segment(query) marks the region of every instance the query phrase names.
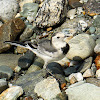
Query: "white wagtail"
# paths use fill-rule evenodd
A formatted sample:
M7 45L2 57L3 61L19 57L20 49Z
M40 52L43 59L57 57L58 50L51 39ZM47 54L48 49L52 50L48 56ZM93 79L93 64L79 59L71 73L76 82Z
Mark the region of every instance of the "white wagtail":
M51 39L51 40L46 39L40 40L40 41L37 46L32 43L21 43L17 42L13 41L15 42L11 41L5 41L5 43L8 43L12 45L19 46L26 48L30 50L34 53L39 57L40 57L44 60L44 64L43 68L46 68L47 64L53 61L57 61L62 59L63 58L64 58L67 53L69 49L69 47L68 43L65 42L66 36L62 33L58 32L60 33L56 33Z

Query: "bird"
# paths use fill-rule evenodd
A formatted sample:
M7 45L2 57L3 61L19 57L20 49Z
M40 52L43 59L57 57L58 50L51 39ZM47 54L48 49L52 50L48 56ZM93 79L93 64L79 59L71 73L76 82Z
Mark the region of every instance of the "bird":
M46 69L46 67L48 64L49 63L53 61L58 61L64 58L68 51L69 51L69 47L70 48L68 43L66 42L65 41L66 37L67 38L65 34L63 34L61 32L55 33L50 40L48 39L43 39L43 40L41 39L38 43L37 45L36 45L32 43L27 43L29 42L23 43L15 41L6 41L4 42L12 45L23 47L26 48L30 50L34 53L39 57L43 59L44 60L44 64L43 68Z

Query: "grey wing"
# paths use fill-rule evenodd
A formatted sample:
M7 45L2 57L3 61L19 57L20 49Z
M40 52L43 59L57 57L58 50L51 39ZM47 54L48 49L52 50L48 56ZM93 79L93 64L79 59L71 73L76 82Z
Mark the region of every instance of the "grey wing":
M38 43L39 50L40 48L41 50L44 49L47 53L47 51L51 53L53 52L57 52L57 51L53 46L50 40L46 39L42 40Z

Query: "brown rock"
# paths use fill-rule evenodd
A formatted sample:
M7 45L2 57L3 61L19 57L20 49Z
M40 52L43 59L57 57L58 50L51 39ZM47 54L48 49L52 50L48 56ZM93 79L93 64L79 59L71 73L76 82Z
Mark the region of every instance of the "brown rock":
M69 0L69 5L73 8L82 7L84 5L78 1L81 1L79 0Z
M89 16L94 16L100 14L100 1L92 0L87 0L89 1L85 4L84 4L83 8L85 9L86 14L91 15Z
M16 18L4 24L0 27L0 53L5 51L9 49L10 47L10 45L9 44L5 44L4 41L14 41L18 35L22 32L25 27L25 25L23 21L19 18Z
M98 55L95 60L95 63L97 70L100 69L100 55Z

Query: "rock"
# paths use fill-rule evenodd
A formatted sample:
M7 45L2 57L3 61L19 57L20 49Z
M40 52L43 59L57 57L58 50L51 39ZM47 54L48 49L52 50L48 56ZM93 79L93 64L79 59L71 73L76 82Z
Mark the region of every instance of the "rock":
M26 96L30 96L34 98L36 100L37 100L37 96L34 92L34 87L35 89L36 84L44 79L45 76L46 78L46 72L47 74L46 70L42 69L44 70L41 70L27 74L18 78L15 83L17 85L22 87L24 91Z
M93 59L94 58L90 57L84 60L84 61L78 70L79 71L82 73L84 72L92 66L92 63Z
M7 21L12 19L13 18L14 18L17 13L19 6L17 1L15 0L10 0L8 1L4 0L0 0L0 8L1 6L0 12L0 16L3 21Z
M91 69L87 69L83 74L84 79L85 78L89 77L93 77L94 74L92 70Z
M96 31L98 27L99 29L100 24L99 19L100 21L100 15L98 15L94 20L92 25L94 26L92 27L96 27Z
M10 67L2 65L1 67L0 65L0 78L6 78L7 80L11 78L10 77L13 75L13 71Z
M67 96L65 92L62 92L60 93L54 98L51 100L68 100Z
M77 35L71 39L68 43L70 47L70 49L67 54L67 57L72 60L81 60L86 58L93 54L93 50L95 45L95 42L91 36L87 34L80 34L78 35Z
M81 7L82 5L82 3L78 2L81 0L69 0L69 5L73 8Z
M76 13L76 9L72 9L68 11L67 16L68 18L72 19L77 16L75 15Z
M66 4L67 6L66 0L55 0L57 1L53 0L48 0L50 1L46 0L43 2L43 3L42 7L39 9L35 19L35 21L38 27L43 28L44 27L48 27L56 25L63 21L66 15L66 9L67 11Z
M73 66L71 67L67 67L64 71L65 75L67 76L73 73L76 73L77 71L75 67Z
M25 27L25 25L23 21L19 18L14 18L16 19L13 19L8 22L4 24L0 27L0 53L6 51L11 47L10 44L3 43L6 41L14 41L18 35L22 32Z
M88 15L93 16L100 14L100 0L99 2L95 0L96 1L92 0L88 0L88 2L84 4L84 6L83 7L85 11Z
M57 82L55 78L49 77L48 78L43 80L36 84L34 91L36 93L37 93L38 96L43 98L44 99L50 100L56 97L57 95L57 94L61 93L58 82ZM50 95L50 93L51 93L51 94Z
M2 23L4 22L0 21L0 27L4 24Z
M70 83L73 84L77 82L77 80L74 76L70 79Z
M22 11L23 8L22 8L24 4L29 3L33 3L35 1L33 0L21 0L19 3L19 5Z
M17 100L17 98L23 94L23 89L19 86L13 86L9 88L4 91L0 94L0 100Z
M86 82L89 83L93 84L99 87L100 87L100 80L96 78L86 78Z
M69 86L68 88L73 88L81 85L87 82L83 81L80 81L78 82L77 82Z
M99 80L100 78L100 70L99 68L96 72L96 76Z
M33 34L33 27L29 27L29 24L25 29L23 33L22 35L21 33L20 40L21 41L26 40L32 36Z
M43 67L44 63L43 59L42 59L38 57L37 56L33 63L28 69L26 73L29 73L34 72L39 70Z
M0 54L0 66L4 65L8 66L12 69L14 70L14 69L18 64L18 59L23 55L10 54Z
M14 52L14 53L18 54L16 53L20 54L23 54L27 52L28 50L28 49L18 46L17 46Z
M25 17L30 21L28 22L32 22L34 19L36 15L38 8L38 4L34 3L26 3L23 5L23 9L20 13L21 16Z
M89 29L89 31L91 34L95 33L96 29L96 28L91 26Z
M69 76L69 80L73 79L71 78L74 77L75 77L77 81L82 81L83 79L83 77L81 73L79 72L77 73L73 73L70 75Z
M94 62L95 60L95 63L97 70L100 69L100 55L99 55L95 58Z
M96 54L100 54L100 43L99 43L95 46L94 51Z
M86 83L82 84L82 85L67 89L66 88L66 93L68 96L68 100L99 100L100 98L100 94L99 96L100 92L100 87L98 87L92 84ZM88 94L88 95L87 96L87 94Z
M7 85L7 81L3 79L0 79L0 93L2 93L8 86Z
M78 26L82 31L86 31L85 30L88 26L88 24L83 20L79 20L78 25Z
M29 66L33 63L35 56L35 54L31 51L30 50L26 52L25 55L20 57L18 61L18 66L22 68L23 69L27 69L25 68L31 67Z
M59 64L55 62L52 62L48 64L46 68L47 68L48 74L52 75L50 76L54 75L54 77L58 80L59 80L60 85L61 84L66 83L64 75L62 66Z

